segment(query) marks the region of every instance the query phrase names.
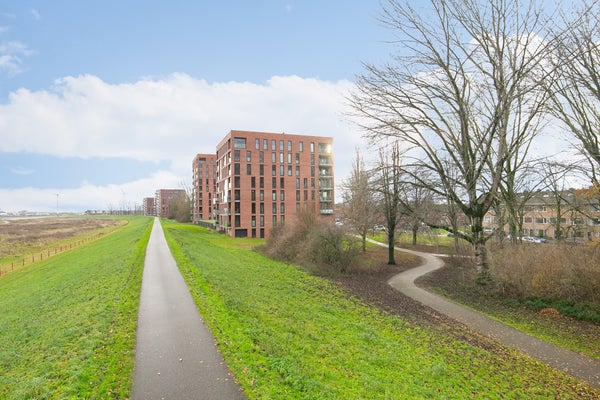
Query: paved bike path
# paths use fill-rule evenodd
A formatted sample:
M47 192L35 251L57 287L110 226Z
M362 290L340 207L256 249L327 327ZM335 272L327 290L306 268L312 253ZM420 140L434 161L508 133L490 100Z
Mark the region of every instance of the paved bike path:
M422 265L394 276L387 282L395 289L429 307L436 310L485 335L519 351L552 367L584 381L596 388L600 388L600 361L561 347L548 343L517 330L477 312L461 306L457 304L418 287L413 283L417 278L442 267L444 263L440 258L432 254L399 248L395 250L413 254L420 257L425 261ZM374 243L387 247L387 245L372 241Z
M233 400L246 398L232 376L216 345L212 335L204 324L187 286L179 271L168 247L159 219L155 219L147 248L143 274L139 308L133 389L132 396L133 400L172 399L229 399Z

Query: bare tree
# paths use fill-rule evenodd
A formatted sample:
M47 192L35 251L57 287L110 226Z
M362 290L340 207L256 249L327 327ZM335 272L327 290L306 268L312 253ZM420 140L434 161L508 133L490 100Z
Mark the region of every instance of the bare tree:
M388 245L388 265L395 265L395 235L397 226L404 211L402 202L403 182L402 152L397 141L390 146L380 149L380 159L373 182L375 189L379 194L381 199L381 208L384 214Z
M349 224L354 231L361 237L362 245L362 250L366 252L366 239L368 232L372 229L375 224L377 216L377 208L374 190L371 184L371 173L366 167L358 149L356 149L356 155L353 164L351 173L348 179L344 182L342 186L345 209L345 222Z
M426 11L413 8L410 1L389 0L384 10L383 22L399 33L399 52L394 58L394 63L381 67L365 64L366 72L357 78L357 86L349 101L357 122L372 140L388 137L396 138L411 149L416 170L429 171L436 183L420 181L436 193L449 199L469 218L470 232L463 232L459 235L473 245L479 282L489 281L489 267L485 244L489 237L483 233L483 218L496 199L507 161L531 133L527 128L540 112L540 104L546 100L540 82L543 78L541 65L549 50L549 44L533 33L544 31L541 8L534 2L521 2L517 0L429 0ZM446 173L447 162L460 173L455 179Z
M590 173L592 181L598 182L597 168L600 168L600 44L599 40L600 26L600 10L598 1L587 1L582 8L578 17L571 22L565 17L566 32L560 32L556 34L556 39L559 44L551 67L558 72L559 78L553 81L552 112L567 128L572 134L577 148L590 162Z

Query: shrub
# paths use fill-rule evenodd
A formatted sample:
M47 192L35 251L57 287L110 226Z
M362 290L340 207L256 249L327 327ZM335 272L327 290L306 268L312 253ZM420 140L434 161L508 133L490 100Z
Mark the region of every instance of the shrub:
M265 244L265 254L273 259L286 262L293 262L306 265L316 266L320 269L326 269L338 272L345 272L349 266L358 254L358 245L356 241L346 235L345 231L341 228L320 222L313 212L304 211L299 214L295 224L280 225L273 228Z
M597 248L584 246L576 246L564 244L532 245L512 245L499 248L493 250L492 265L492 274L494 279L507 294L520 299L531 298L543 298L556 301L566 301L574 303L581 303L600 304L600 295L597 289L600 285L600 252Z
M359 254L360 248L358 241L351 237L348 237L342 229L336 226L326 225L315 229L311 236L308 255L313 263L329 267L336 272L346 272L349 267Z

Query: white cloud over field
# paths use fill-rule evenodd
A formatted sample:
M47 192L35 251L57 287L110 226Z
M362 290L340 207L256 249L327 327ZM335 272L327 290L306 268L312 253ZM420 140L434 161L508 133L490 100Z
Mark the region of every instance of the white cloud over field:
M36 91L20 89L10 94L7 101L0 105L0 152L45 154L60 157L125 157L141 161L166 160L170 162L170 169L127 184L98 187L83 182L79 188L63 190L59 187L41 190L36 188L0 189L0 209L7 211L48 209L48 198L60 193L59 199L66 209L104 208L122 203L125 194L129 202L141 203L143 197L153 195L155 189L175 186L191 180L191 160L196 153L211 153L226 133L233 129L304 134L334 137L337 181L341 182L349 170L355 146L362 144L361 134L343 116L345 97L353 84L348 81L331 82L294 76L275 76L263 84L244 82L220 82L212 83L183 74L175 74L162 78L146 78L133 83L110 84L95 76L87 75L59 79L51 89Z

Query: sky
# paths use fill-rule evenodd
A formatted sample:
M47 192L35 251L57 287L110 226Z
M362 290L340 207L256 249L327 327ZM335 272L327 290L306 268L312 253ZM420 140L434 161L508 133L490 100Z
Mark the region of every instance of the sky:
M382 9L378 1L307 0L207 1L158 1L0 0L0 212L34 211L67 212L139 206L144 197L152 197L157 189L190 186L192 177L191 162L196 153L214 153L216 145L232 129L334 137L335 179L339 185L348 175L356 147L366 146L360 131L344 116L347 96L357 75L364 72L362 62L378 64L389 59L391 33L377 21Z

